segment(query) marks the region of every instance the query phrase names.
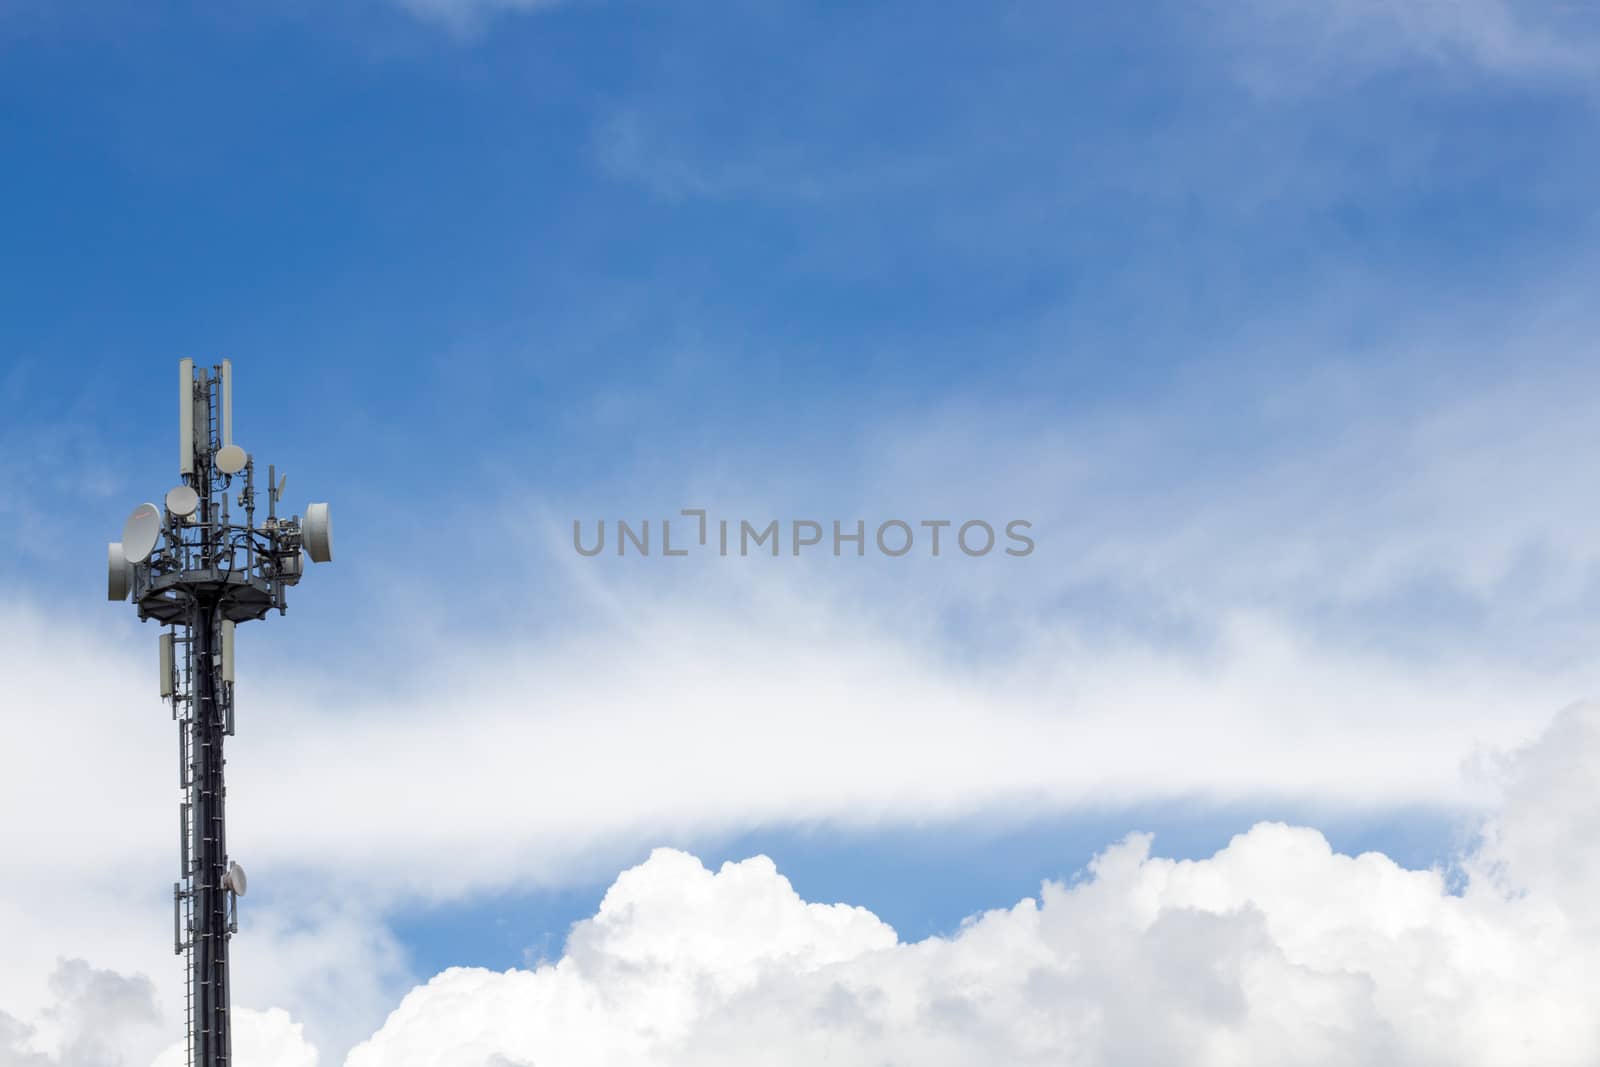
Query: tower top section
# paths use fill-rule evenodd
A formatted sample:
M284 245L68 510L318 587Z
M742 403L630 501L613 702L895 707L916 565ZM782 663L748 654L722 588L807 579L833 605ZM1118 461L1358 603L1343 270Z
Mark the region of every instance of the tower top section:
M264 492L258 495L254 457L233 440L233 368L230 360L199 368L191 358L178 362L178 483L166 492L161 506L147 502L135 508L125 523L122 540L108 545L107 599L133 601L141 618L171 624L184 620L192 603L213 604L230 623L262 618L273 608L286 612L286 590L302 579L305 558L321 564L332 560L332 524L327 502L310 503L302 514L278 515L287 479L269 465ZM257 522L257 511L264 506L265 518Z

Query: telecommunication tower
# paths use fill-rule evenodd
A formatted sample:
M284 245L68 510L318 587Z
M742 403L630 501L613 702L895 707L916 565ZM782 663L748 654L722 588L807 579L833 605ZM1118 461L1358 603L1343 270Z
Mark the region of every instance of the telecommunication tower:
M234 733L234 633L236 624L286 610L286 590L301 580L304 555L317 563L331 560L331 522L327 503L308 504L304 516L279 517L278 510L286 485L269 465L265 495L266 518L258 525L254 460L232 440L232 367L227 359L207 370L186 358L179 367L179 484L166 493L163 508L146 502L133 510L124 527L122 541L108 545L108 599L133 602L141 620L155 620L165 628L158 641L160 692L178 726L181 878L173 888L175 953L187 956L186 1010L188 1067L225 1067L232 1064L228 940L238 928L238 900L246 891L245 871L227 857L225 822L224 739Z

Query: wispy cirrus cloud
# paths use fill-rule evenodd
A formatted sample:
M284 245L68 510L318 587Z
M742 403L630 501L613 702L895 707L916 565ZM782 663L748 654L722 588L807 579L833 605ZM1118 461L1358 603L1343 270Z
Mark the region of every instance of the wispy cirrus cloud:
M440 25L457 32L468 32L482 29L488 19L501 15L547 11L570 4L575 0L391 0L391 2L422 20Z
M1571 81L1593 86L1600 52L1600 20L1592 5L1561 0L1461 0L1444 4L1427 0L1256 0L1243 4L1222 3L1209 7L1240 52L1244 72L1252 85L1261 90L1308 89L1319 83L1356 81L1372 73L1415 65L1522 79Z

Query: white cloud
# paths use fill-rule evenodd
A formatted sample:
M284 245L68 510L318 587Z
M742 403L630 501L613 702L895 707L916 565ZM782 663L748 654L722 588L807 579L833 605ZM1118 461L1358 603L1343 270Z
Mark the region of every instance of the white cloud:
M1538 892L1585 929L1585 937L1600 937L1600 915L1593 907L1596 887L1600 885L1600 811L1592 786L1600 757L1600 715L1592 707L1575 709L1560 715L1539 742L1503 760L1499 772L1507 782L1503 809L1488 827L1477 860L1480 876L1491 878L1509 892Z
M1487 795L1461 767L1537 735L1545 709L1600 690L1587 595L1600 522L1582 460L1599 440L1583 406L1591 374L1542 375L1522 388L1458 371L1445 395L1384 374L1345 381L1324 367L1297 392L1224 383L1033 435L1025 419L975 412L876 427L859 443L861 477L827 500L841 511L1007 512L1019 502L1041 509L1041 554L1010 570L931 566L916 573L720 565L676 577L561 557L571 574L495 572L518 612L534 597L546 630L412 636L410 670L379 678L359 656L335 679L312 677L241 629L240 734L230 746L230 843L255 885L238 945L240 1005L288 1009L329 1056L368 1035L414 977L382 921L396 905L499 888L598 881L626 855L658 841L806 823L886 829L1165 802L1252 802L1370 811L1417 805L1471 808ZM175 731L153 690L154 633L113 605L46 613L15 597L0 608L0 672L12 717L0 764L0 848L29 878L0 887L0 927L8 931L0 1010L36 1026L53 1003L46 979L62 956L153 979L170 1028L181 990L170 946L170 887L176 860ZM1582 859L1537 836L1552 821L1532 817L1501 846L1507 867L1590 885ZM1494 625L1418 640L1455 608L1406 614L1402 597L1415 576L1438 576ZM1224 403L1244 441L1291 441L1223 466L1186 406ZM1488 339L1468 352L1565 350L1566 330ZM731 494L751 516L786 513L781 467L763 497ZM62 791L56 754L67 752L83 788ZM360 913L327 908L327 899L359 901ZM50 797L50 824L30 817ZM1355 610L1341 631L1327 619Z
M1217 16L1249 47L1251 78L1262 88L1304 84L1311 78L1362 76L1374 69L1421 62L1445 66L1461 66L1503 75L1572 78L1593 82L1600 45L1600 27L1590 5L1544 0L1253 0L1212 5Z
M305 676L286 655L259 655L255 626L241 630L241 732L230 748L230 842L255 884L238 944L240 1005L287 1009L330 1056L370 1033L412 977L382 919L398 903L514 886L595 881L629 852L657 841L798 823L893 828L1160 802L1247 801L1379 810L1409 805L1472 806L1485 796L1461 766L1536 735L1540 710L1600 689L1586 600L1600 522L1583 459L1600 440L1585 407L1593 373L1541 374L1521 386L1459 369L1446 389L1319 364L1298 392L1222 382L1031 436L1025 418L980 412L875 427L859 444L861 481L841 486L830 508L1005 511L1024 500L1050 525L1035 565L1007 570L933 566L917 573L718 565L677 579L564 558L573 574L494 572L504 600L558 626L416 639L411 670L380 678L358 656L337 680ZM168 1019L181 1000L169 941L177 795L173 727L153 691L154 628L132 625L126 607L92 606L94 622L13 599L0 608L0 672L12 717L0 764L0 847L29 878L0 887L0 928L8 931L0 1008L47 1031L48 977L62 955L153 978ZM1562 852L1554 826L1579 827L1574 811L1558 810L1505 834L1494 855L1546 885L1592 885L1585 852ZM1416 575L1439 576L1498 627L1390 648L1453 610L1387 617ZM1477 367L1498 351L1562 352L1588 334L1576 328L1529 333L1513 322L1468 352ZM1238 464L1215 464L1215 418L1196 426L1192 407L1216 404L1247 449ZM745 512L783 514L790 483L781 467ZM1326 618L1353 605L1378 612L1332 633ZM56 754L68 752L81 788L62 791ZM327 913L327 899L358 901L365 914ZM1116 608L1132 598L1144 619L1129 625ZM1429 346L1455 352L1455 336L1428 336ZM1178 641L1160 632L1173 619L1187 629ZM293 886L315 886L317 899L293 899ZM30 817L50 797L50 823Z
M842 198L890 194L928 182L937 168L927 152L850 149L831 144L820 132L772 131L733 150L711 148L703 134L696 135L693 123L676 122L646 105L636 105L613 113L596 127L592 147L597 167L611 179L640 184L656 196L669 200L704 198L774 200L797 204L832 204Z
M407 995L375 1035L351 1052L346 1067L564 1065L873 1064L1074 1064L1253 1065L1374 1063L1463 1067L1588 1065L1600 1054L1600 1028L1589 1009L1600 994L1600 929L1588 913L1599 884L1591 784L1600 768L1600 705L1566 710L1536 743L1497 761L1504 795L1479 848L1462 859L1458 892L1443 871L1406 870L1381 854L1340 855L1313 829L1261 823L1206 860L1176 861L1153 857L1148 836L1135 834L1105 851L1073 883L1045 883L1038 898L976 916L951 935L908 944L863 908L805 902L763 856L709 871L690 855L665 849L617 878L594 917L575 925L561 959L533 970L450 969ZM65 963L52 984L61 1051L35 1048L14 1021L0 1017L0 1063L10 1067L104 1067L125 1061L120 1035L153 1019L149 984ZM317 1053L287 1012L239 1010L235 1054L252 1067L316 1067ZM155 1067L180 1063L170 1048Z
M498 13L511 12L531 12L557 7L568 0L393 0L396 4L420 18L437 23L457 32L465 32L477 29L484 18Z
M378 907L362 897L321 891L316 886L299 896L278 891L266 909L246 898L239 935L231 947L233 994L237 1005L276 1009L285 1023L291 1016L304 1027L305 1046L340 1053L368 1035L393 1006L396 996L416 981L404 951ZM264 1020L257 1029L264 1035L283 1031L277 1022ZM290 1041L286 1035L272 1040Z
M940 661L936 648L793 591L764 586L715 598L728 614L635 596L633 613L531 653L436 648L437 687L353 702L305 678L242 676L241 733L230 748L231 847L253 874L237 956L236 1004L291 1011L313 1043L332 1056L369 1034L410 981L402 951L381 925L388 910L418 894L443 900L492 887L593 879L617 854L668 835L744 830L807 819L869 828L982 815L989 819L1198 793L1218 799L1273 796L1377 808L1412 801L1471 802L1457 772L1479 744L1510 744L1537 731L1522 702L1556 702L1578 682L1455 662L1424 667L1331 653L1265 619L1240 620L1204 654L1167 653L1142 644L1042 637L1004 671ZM7 857L31 877L0 888L0 925L9 931L0 1008L34 1024L52 1007L42 979L64 954L155 981L168 1035L178 1024L180 968L169 943L176 793L172 726L152 691L153 631L132 626L90 629L12 607L0 609L0 665L19 707L51 709L13 721L15 744L0 752L0 798L9 812L27 812L40 796L58 797L56 817L95 830L66 839L17 816L3 824ZM55 768L35 754L71 750L87 789L59 794ZM711 970L704 933L686 931L683 950ZM817 954L815 924L799 925L796 952ZM602 956L624 942L626 926L598 940ZM350 900L363 914L328 909L330 900Z
M667 834L728 831L818 818L865 827L1000 812L1030 813L1196 795L1218 799L1252 796L1357 806L1472 803L1458 770L1478 745L1514 745L1539 729L1521 706L1531 695L1551 707L1577 684L1573 675L1538 679L1455 660L1426 669L1318 647L1269 619L1240 616L1204 651L1169 653L1131 642L1044 630L1008 669L941 662L938 646L919 647L869 626L842 624L843 607L816 610L765 589L740 611L719 618L637 596L635 616L532 654L464 648L438 654L452 682L438 689L331 710L329 702L266 684L254 706L273 709L271 730L246 730L234 768L235 840L268 869L306 865L352 883L440 895L517 882L540 868L563 867L608 842L637 845Z
M232 1049L235 1061L243 1067L317 1067L320 1058L316 1049L305 1039L303 1027L281 1009L262 1011L236 1008L232 1014ZM180 1042L171 1046L155 1059L152 1067L186 1067L185 1044Z
M1528 706L1557 706L1597 681L1583 663L1559 672L1457 656L1414 665L1375 651L1333 648L1269 613L1228 615L1198 648L1165 648L1135 634L1029 624L1000 659L956 660L898 613L879 619L819 586L707 581L695 601L623 588L631 613L607 619L591 605L573 616L573 632L538 644L437 644L408 685L365 693L348 680L339 688L251 658L252 628L241 630L240 733L230 746L230 843L264 888L292 885L302 876L390 899L412 891L440 897L523 882L542 869L589 878L614 856L670 834L729 831L826 819L866 827L986 814L1003 817L1196 795L1221 800L1250 797L1362 807L1475 803L1458 770L1480 748L1516 745L1540 729ZM53 709L18 721L13 745L0 754L0 800L18 813L55 789L55 766L34 754L70 750L90 789L60 797L56 818L97 829L93 847L9 819L6 844L16 860L62 881L62 899L108 901L135 884L150 887L140 906L157 916L175 861L175 733L153 689L154 630L132 626L87 629L13 607L0 609L0 661L19 707ZM35 965L47 966L59 949L42 938Z
M0 1067L128 1067L145 1062L135 1050L150 1047L161 1021L153 984L147 979L94 968L82 959L60 959L47 983L51 1002L36 1024L25 1024L0 1011Z
M1468 858L1466 888L1452 895L1441 872L1405 870L1383 855L1338 856L1315 830L1260 824L1209 859L1181 863L1150 856L1148 838L1136 834L1096 858L1086 878L1069 885L1046 883L1040 898L974 918L952 937L906 944L864 910L805 903L763 857L708 872L689 855L663 850L617 880L594 918L575 926L563 959L532 971L449 970L409 995L374 1037L351 1054L347 1067L560 1063L568 1065L867 1064L1321 1064L1580 1065L1600 1056L1600 1029L1590 1010L1600 992L1600 944L1574 891L1600 889L1592 868L1555 874L1542 861L1522 870L1519 835L1532 821L1558 840L1567 851L1592 839L1590 784L1600 765L1600 709L1569 710L1542 741L1513 760L1507 802L1485 854Z

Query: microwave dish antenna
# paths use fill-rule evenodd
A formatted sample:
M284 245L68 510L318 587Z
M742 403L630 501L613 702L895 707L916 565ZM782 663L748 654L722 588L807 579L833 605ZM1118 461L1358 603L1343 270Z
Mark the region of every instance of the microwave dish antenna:
M159 540L163 525L160 511L153 503L144 503L135 508L124 524L121 542L125 556L130 562L139 563L148 558Z

